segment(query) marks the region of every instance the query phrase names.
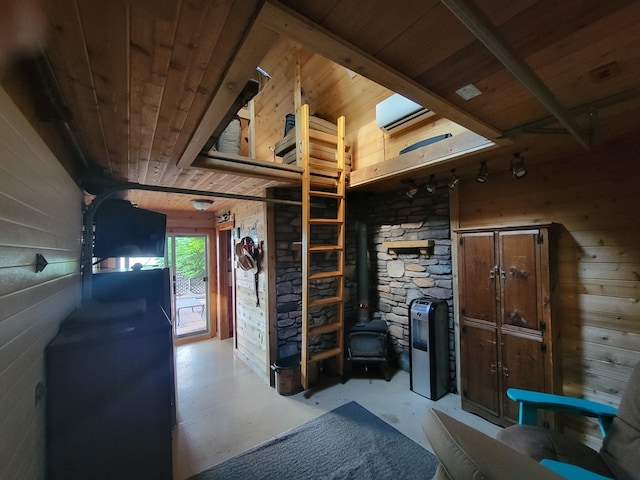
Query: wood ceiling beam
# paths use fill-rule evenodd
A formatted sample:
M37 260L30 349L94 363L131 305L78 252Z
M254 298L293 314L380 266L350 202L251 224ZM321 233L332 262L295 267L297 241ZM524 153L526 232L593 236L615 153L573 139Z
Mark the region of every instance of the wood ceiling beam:
M358 169L351 172L349 186L352 188L361 187L405 174L420 169L442 163L448 160L462 158L478 151L496 147L495 143L471 131L465 131L454 136L387 160Z
M186 167L191 165L200 153L213 132L218 126L243 89L248 79L254 75L256 68L278 37L277 33L258 24L254 23L237 53L218 90L215 94L210 104L181 157L177 163L177 167Z
M260 161L237 155L222 153L218 152L214 155L199 155L190 168L196 168L236 175L295 184L300 184L303 169L295 165L291 165L271 162Z
M590 140L586 133L560 103L554 95L528 64L509 48L483 13L471 2L464 0L441 0L444 5L474 34L520 83L526 87L533 95L576 139L585 148L590 148Z
M382 62L373 56L346 41L276 0L267 0L257 19L258 23L273 31L286 36L328 59L349 69L393 91L401 94L445 117L499 144L510 144L510 140L502 138L502 132L496 128L487 124L474 116Z

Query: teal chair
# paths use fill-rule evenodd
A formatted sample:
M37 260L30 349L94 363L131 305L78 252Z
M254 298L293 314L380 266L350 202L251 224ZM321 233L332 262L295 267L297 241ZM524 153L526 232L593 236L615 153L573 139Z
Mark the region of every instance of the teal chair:
M633 370L627 387L623 395L618 409L592 401L517 389L509 389L506 394L513 400L519 403L519 424L503 429L497 436L498 440L540 462L546 467L567 478L586 479L593 480L605 478L612 478L617 480L640 479L640 363ZM602 448L598 452L564 435L536 425L538 410L547 410L586 416L597 418L603 438Z

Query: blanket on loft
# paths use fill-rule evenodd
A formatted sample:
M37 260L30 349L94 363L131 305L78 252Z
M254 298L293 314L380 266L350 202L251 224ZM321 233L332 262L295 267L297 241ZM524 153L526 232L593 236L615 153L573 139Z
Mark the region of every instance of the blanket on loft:
M281 480L303 480L374 479L378 480L431 479L435 473L437 462L435 456L355 402L350 402L247 451L191 477L190 480L211 480L215 479L238 480L276 479Z

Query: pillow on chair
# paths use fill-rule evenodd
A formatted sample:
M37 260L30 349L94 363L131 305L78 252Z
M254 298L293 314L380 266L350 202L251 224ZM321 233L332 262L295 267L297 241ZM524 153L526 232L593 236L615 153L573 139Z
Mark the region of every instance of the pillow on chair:
M537 461L544 459L554 460L575 465L607 477L612 477L612 473L601 457L596 451L581 443L560 433L545 428L528 425L514 425L500 431L496 437L501 442Z

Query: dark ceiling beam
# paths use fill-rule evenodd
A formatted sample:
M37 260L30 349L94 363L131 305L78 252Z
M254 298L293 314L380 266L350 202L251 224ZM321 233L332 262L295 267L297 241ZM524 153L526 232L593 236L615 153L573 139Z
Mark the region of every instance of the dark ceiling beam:
M586 132L579 126L575 120L560 103L554 95L528 64L512 51L500 37L497 31L491 24L482 11L469 1L465 0L442 0L440 1L476 36L517 80L521 82L533 95L576 139L584 148L589 148L591 142Z

